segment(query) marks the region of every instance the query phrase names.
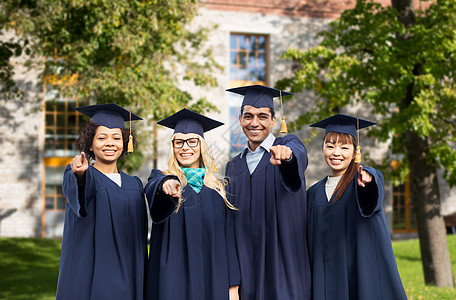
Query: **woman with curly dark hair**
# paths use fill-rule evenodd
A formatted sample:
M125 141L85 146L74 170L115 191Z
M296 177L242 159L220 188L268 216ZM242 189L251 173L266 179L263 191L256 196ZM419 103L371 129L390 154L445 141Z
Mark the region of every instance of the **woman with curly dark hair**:
M143 299L143 287L144 267L147 254L147 215L142 182L136 177L130 176L117 169L117 160L131 150L135 140L130 129L124 127L124 121L142 119L115 104L102 104L75 108L93 119L82 127L78 141L81 154L75 156L65 170L63 182L63 192L67 200L57 292L57 299Z
M77 141L79 145L79 150L90 160L95 160L95 155L92 149L92 143L96 133L98 126L96 123L91 120L85 123L81 129L79 137ZM128 146L129 140L129 136L132 135L133 139L133 146L137 145L135 137L134 132L130 132L130 128L122 128L121 132L123 143L123 150L120 155L118 159L124 158L127 153Z

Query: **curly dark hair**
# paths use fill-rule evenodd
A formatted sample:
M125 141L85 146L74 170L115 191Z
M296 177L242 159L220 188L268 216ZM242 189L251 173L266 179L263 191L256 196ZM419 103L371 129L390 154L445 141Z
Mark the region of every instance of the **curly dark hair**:
M79 137L77 141L79 148L80 152L85 152L87 158L91 159L95 159L94 152L90 150L93 142L98 125L91 120L87 121L81 128ZM123 150L121 155L119 159L123 158L127 153L130 131L129 127L121 129L122 133L123 145ZM136 147L136 139L133 129L131 133L133 137L133 146Z

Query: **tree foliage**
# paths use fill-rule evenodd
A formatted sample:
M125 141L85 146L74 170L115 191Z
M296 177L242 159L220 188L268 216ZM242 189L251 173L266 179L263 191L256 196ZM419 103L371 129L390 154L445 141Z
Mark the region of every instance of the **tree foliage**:
M9 99L22 96L21 90L19 88L16 84L13 79L14 72L14 68L9 62L14 58L20 57L25 51L23 50L27 50L27 41L18 41L13 38L7 41L0 41L0 93L5 99Z
M159 117L173 109L173 105L186 105L191 98L189 94L179 90L175 83L179 76L185 80L191 80L197 85L216 85L215 79L209 73L218 67L211 58L210 49L204 49L203 45L208 30L204 29L194 32L184 27L192 20L196 13L196 1L155 1L151 0L123 1L101 0L92 1L78 0L46 0L23 1L3 1L3 12L7 16L7 25L28 41L33 41L33 53L40 56L65 58L66 68L60 79L69 78L77 74L78 80L74 87L78 96L89 97L96 102L105 102L115 100L120 103L139 104ZM207 57L206 61L192 61L199 49L206 51L203 55Z
M340 108L358 103L368 104L381 121L369 132L383 142L394 136L394 153L406 153L407 149L403 145L406 130L414 131L419 137L426 137L430 139L430 150L426 156L427 163L445 170L445 177L451 186L456 184L456 154L455 150L456 132L456 86L454 81L456 69L456 0L433 1L426 10L417 12L414 26L406 26L398 20L398 11L391 7L385 7L370 1L358 0L355 8L344 12L338 19L329 24L329 28L320 33L321 42L319 46L306 51L290 48L282 57L297 63L299 67L293 76L277 82L279 87L290 87L294 92L311 89L316 95L316 105L302 116L292 125L297 128L337 112ZM404 181L409 171L407 155L399 156L401 160L400 168L394 171L392 178L397 182ZM411 103L404 103L406 98L412 99Z
M156 120L168 115L183 107L190 106L193 110L201 112L216 108L204 98L193 99L191 94L178 87L179 82L188 81L197 86L215 86L217 82L212 74L221 67L212 59L211 49L204 46L209 30L205 28L190 29L189 25L197 12L197 0L171 0L167 1L147 0L93 0L3 0L0 15L0 27L1 31L14 30L21 42L29 45L31 57L28 61L28 65L42 64L41 57L50 58L45 66L52 68L53 61L56 72L46 72L42 77L44 84L52 84L64 86L67 93L79 99L90 99L91 103L102 103L113 102L129 107L142 116ZM10 46L11 51L21 51L20 43ZM10 71L4 78L11 77L11 69L4 69ZM2 58L4 64L8 59Z

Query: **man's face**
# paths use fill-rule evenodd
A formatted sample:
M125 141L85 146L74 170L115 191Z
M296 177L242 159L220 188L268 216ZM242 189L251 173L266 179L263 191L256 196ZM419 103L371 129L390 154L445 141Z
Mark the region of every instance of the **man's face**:
M249 140L249 145L251 150L254 150L266 139L274 125L276 120L276 116L272 117L270 108L265 107L257 108L246 104L243 108L243 113L239 117L240 125L244 133Z

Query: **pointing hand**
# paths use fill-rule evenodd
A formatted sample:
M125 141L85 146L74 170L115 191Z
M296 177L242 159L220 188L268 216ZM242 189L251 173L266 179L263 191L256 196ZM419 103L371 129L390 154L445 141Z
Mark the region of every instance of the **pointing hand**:
M179 198L181 194L181 185L179 181L174 179L168 179L163 183L162 188L165 193L173 197Z
M84 152L80 152L82 153L80 155L76 155L72 160L70 164L70 166L72 170L76 175L78 179L82 179L84 175L84 174L88 168L88 160L87 160Z
M271 164L276 165L280 165L282 160L289 160L292 156L292 152L291 148L288 147L283 145L277 145L270 148L271 157L270 160Z
M365 184L371 182L372 180L372 175L363 169L364 168L360 165L358 169L358 176L357 181L359 186L365 187Z

